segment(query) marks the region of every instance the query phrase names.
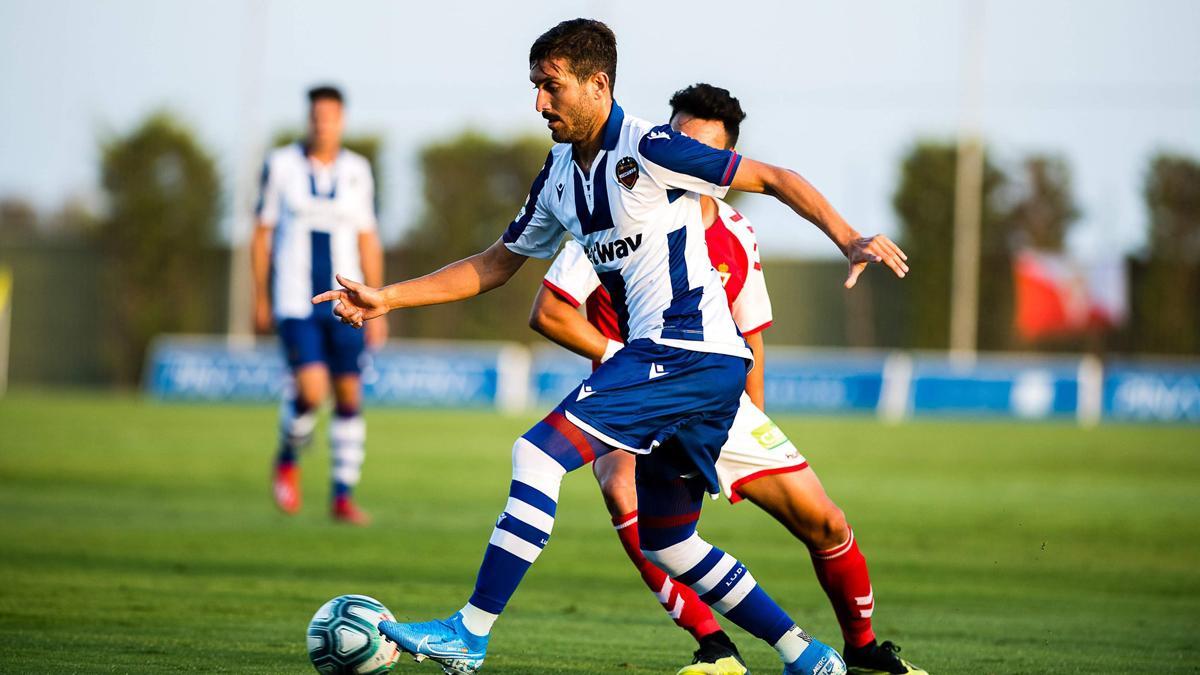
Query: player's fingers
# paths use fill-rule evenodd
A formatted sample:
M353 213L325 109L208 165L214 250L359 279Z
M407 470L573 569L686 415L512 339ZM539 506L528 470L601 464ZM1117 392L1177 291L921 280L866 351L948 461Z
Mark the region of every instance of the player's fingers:
M907 272L907 267L896 255L890 255L884 258L884 263L900 278L904 278Z
M892 242L886 238L882 238L880 245L880 250L884 259L894 261L896 265L906 274L909 269L905 262L906 257L900 249ZM888 266L892 266L890 262Z
M339 284L348 289L354 291L358 291L364 289L364 285L356 281L344 277L338 274L335 277Z
M905 261L907 261L907 256L898 245L887 237L882 237L884 244L895 254Z
M864 261L859 263L852 263L849 268L849 273L844 285L846 289L850 289L855 286L860 275L867 265Z
M330 290L322 293L312 298L312 302L314 305L329 301L343 301L347 299L346 292L339 290Z

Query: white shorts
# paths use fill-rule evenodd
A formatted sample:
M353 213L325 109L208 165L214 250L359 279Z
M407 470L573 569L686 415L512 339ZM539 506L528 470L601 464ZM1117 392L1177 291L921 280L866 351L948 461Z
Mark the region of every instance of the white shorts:
M741 397L739 409L716 464L716 471L722 490L731 503L736 503L743 498L738 491L741 486L763 476L801 470L808 467L807 461L779 427L743 393Z

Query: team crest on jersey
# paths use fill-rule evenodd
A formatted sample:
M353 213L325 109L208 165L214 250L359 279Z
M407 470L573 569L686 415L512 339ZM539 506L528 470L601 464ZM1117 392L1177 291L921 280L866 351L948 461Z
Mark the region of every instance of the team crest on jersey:
M632 190L639 178L639 170L636 162L631 156L627 156L620 159L615 166L615 175L619 183L628 189Z
M723 286L727 286L728 282L732 276L728 264L724 263L720 263L716 269L721 280Z

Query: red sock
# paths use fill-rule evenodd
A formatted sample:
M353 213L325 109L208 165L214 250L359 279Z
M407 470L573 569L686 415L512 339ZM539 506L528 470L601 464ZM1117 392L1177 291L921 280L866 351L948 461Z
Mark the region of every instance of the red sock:
M667 574L645 558L641 551L637 523L637 510L613 519L614 527L628 556L640 573L645 583L677 625L686 630L697 640L721 630L710 608L688 587L669 578Z
M818 580L832 603L846 642L852 647L861 647L875 639L870 617L874 608L874 600L867 565L851 530L847 541L832 549L824 551L811 551L812 561Z

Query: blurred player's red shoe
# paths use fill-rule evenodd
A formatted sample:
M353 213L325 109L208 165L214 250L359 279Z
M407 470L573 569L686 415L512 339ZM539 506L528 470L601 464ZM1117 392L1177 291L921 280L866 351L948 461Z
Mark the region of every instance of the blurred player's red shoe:
M336 521L359 526L364 526L370 524L370 517L363 511L358 508L350 498L342 496L334 499L332 510L332 517Z
M296 464L288 464L286 465L277 465L274 472L273 487L274 500L279 509L285 513L291 515L299 511L301 503L299 480L299 470Z

